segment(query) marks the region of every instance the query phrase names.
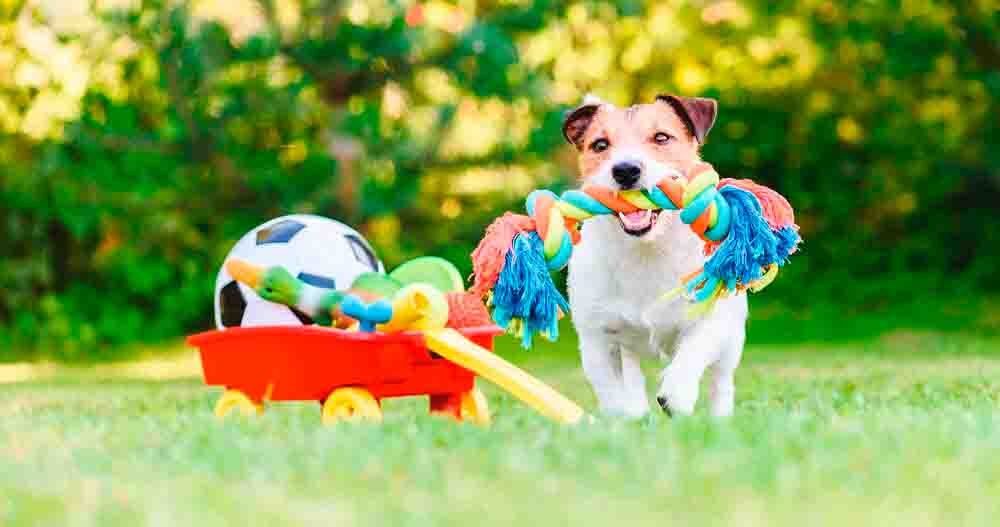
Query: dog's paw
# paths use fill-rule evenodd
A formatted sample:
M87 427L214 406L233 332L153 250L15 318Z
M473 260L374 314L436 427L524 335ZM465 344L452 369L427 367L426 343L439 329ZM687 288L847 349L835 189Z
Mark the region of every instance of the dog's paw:
M673 413L669 405L668 400L665 396L657 396L656 399L663 412L669 417L673 417Z
M685 416L693 414L698 394L698 388L697 384L690 386L672 384L664 383L656 397L656 401L664 412L670 417L679 416Z

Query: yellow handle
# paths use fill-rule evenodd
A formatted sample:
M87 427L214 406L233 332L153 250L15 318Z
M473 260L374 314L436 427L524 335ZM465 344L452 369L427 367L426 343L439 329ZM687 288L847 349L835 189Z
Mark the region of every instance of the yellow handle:
M393 319L378 327L378 331L391 332L413 330L423 331L427 347L450 361L467 369L499 386L538 412L561 423L573 424L579 421L585 413L580 407L541 381L471 341L454 329L444 329L448 319L448 304L444 295L432 286L417 283L409 285L398 292L393 303Z
M470 341L460 333L452 329L425 330L424 335L428 347L446 359L472 371L502 388L527 405L545 416L565 424L574 424L580 421L584 414L583 410L576 404L546 384L496 355Z

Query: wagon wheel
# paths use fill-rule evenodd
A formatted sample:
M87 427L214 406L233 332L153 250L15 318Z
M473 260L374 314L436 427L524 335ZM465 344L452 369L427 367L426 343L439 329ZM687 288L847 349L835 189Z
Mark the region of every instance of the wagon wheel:
M486 397L483 394L478 388L474 388L461 395L461 407L460 405L461 420L472 422L478 425L488 426L491 422L491 417Z
M362 388L349 387L335 390L325 401L322 408L322 420L324 424L331 424L341 421L355 421L362 420L381 421L382 415L379 403L369 391Z
M252 400L251 398L241 391L233 389L228 389L221 395L216 404L214 411L215 416L220 419L224 418L234 410L238 410L241 415L248 416L259 415L263 413L264 409L263 405Z

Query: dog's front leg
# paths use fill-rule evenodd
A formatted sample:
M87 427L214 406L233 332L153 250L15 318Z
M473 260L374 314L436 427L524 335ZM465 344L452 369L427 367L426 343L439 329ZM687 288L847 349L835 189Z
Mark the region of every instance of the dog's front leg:
M600 329L590 329L578 328L582 363L584 372L597 398L601 412L610 415L627 415L620 346L606 332Z
M745 338L744 331L739 331L723 344L719 359L712 367L712 375L709 399L709 410L714 417L727 417L732 415L734 407L735 389L734 374L741 360Z
M646 390L645 377L641 369L640 357L636 353L624 349L620 351L622 367L623 393L623 409L626 416L634 418L645 416L649 411L648 397Z
M708 366L713 363L718 354L718 338L704 328L682 338L679 343L673 358L661 375L661 385L657 395L657 401L665 412L688 416L693 413L698 397L701 377Z

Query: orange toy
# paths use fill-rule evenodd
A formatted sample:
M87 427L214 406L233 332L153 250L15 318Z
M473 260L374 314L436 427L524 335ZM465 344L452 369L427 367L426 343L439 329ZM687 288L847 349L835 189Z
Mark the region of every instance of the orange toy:
M458 329L462 328L493 325L492 317L479 295L469 292L453 292L446 295L449 316L446 327Z

